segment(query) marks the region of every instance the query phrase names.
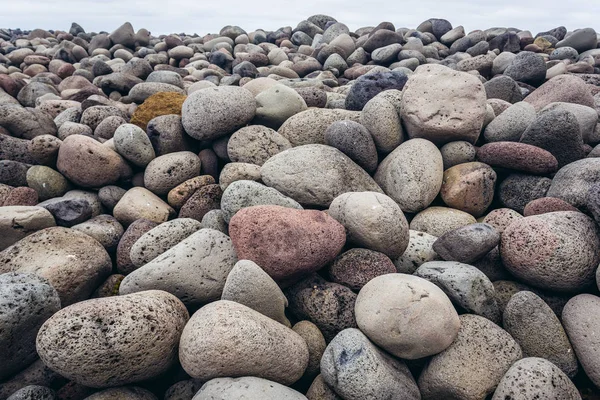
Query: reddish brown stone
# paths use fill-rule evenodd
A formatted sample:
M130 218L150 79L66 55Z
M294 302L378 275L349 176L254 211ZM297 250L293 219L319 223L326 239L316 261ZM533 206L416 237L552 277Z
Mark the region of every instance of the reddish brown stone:
M27 187L17 187L10 191L10 192L4 201L3 206L34 206L38 204L38 193L34 189Z
M124 233L119 242L117 249L116 261L117 267L117 271L122 274L126 275L136 269L130 257L130 252L131 248L134 244L142 235L158 225L157 223L146 219L138 219L131 224Z
M542 214L559 211L579 211L578 209L565 201L557 198L549 197L543 197L532 201L527 204L524 209L524 217Z
M200 175L211 175L214 179L218 179L219 174L218 161L218 157L212 149L204 149L199 152L198 156L201 161L201 168Z
M391 259L382 253L371 250L360 248L354 248L338 256L328 270L329 275L332 281L346 286L355 291L359 291L366 283L377 276L397 272L396 268Z
M549 152L541 148L529 144L513 142L495 142L486 144L479 148L477 152L477 159L482 162L494 167L501 167L525 172L533 174L548 174L557 171L558 167L557 159Z
M201 221L205 214L211 210L218 209L220 208L220 203L223 192L219 185L215 184L211 184L200 187L183 205L179 214L179 218L192 218Z
M281 282L289 282L300 276L318 270L334 258L341 250L345 243L346 238L345 227L322 211L312 210L300 210L270 205L243 208L231 220L229 226L229 232L239 259L246 259L254 261L270 275L274 280Z

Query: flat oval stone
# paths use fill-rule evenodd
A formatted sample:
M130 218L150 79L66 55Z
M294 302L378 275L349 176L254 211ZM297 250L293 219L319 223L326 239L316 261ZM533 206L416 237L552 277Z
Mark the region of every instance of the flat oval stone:
M456 337L460 326L457 314L448 297L435 285L422 278L403 274L388 274L376 277L367 283L360 291L355 304L356 317L359 328L376 344L397 357L408 359L416 359L439 353L448 347Z
M185 304L191 306L197 306L220 299L227 276L237 261L237 257L230 239L224 234L218 231L210 229L200 229L150 262L130 273L122 282L119 289L120 294L128 294L148 290L163 290L176 296Z
M597 315L600 310L600 298L590 294L580 294L570 299L563 309L562 319L564 327L574 349L578 359L586 374L596 386L600 386L600 356L598 351L599 347L600 329L600 321L596 318L591 318L592 315Z
M492 400L503 400L508 398L516 400L522 400L538 398L541 399L556 399L575 400L582 399L579 391L570 379L555 365L551 362L545 359L536 357L528 357L515 362L503 377L495 391Z
M345 154L369 173L373 172L377 167L378 158L377 151L371 133L362 125L356 122L350 120L334 121L325 131L325 144L336 148Z
M175 212L171 207L160 198L150 191L142 187L135 187L128 190L119 201L116 205L113 211L114 217L121 223L127 226L139 219L143 218L158 223L166 222Z
M413 139L403 143L394 150L381 162L374 176L375 181L379 184L385 193L399 204L403 212L418 212L429 206L438 194L442 185L443 171L443 160L440 152L432 142L424 139Z
M225 222L229 223L232 217L243 208L260 205L275 205L297 209L303 209L301 205L294 200L282 194L275 189L266 186L254 181L248 180L240 180L232 183L225 189L221 198L221 208Z
M477 150L477 159L482 162L494 167L499 167L522 171L527 173L544 175L556 172L558 168L558 162L552 153L538 147L522 143L510 142L497 142L485 144Z
M219 399L224 400L229 399L254 398L264 400L306 400L306 397L300 393L290 388L273 381L256 377L249 376L238 378L216 378L209 381L203 385L193 398L192 400L215 400Z
M481 258L498 245L500 241L500 233L490 225L483 223L477 223L458 228L451 231L447 232L436 240L432 247L435 252L447 261L456 261L469 264Z
M38 330L45 321L61 308L60 296L45 278L29 273L15 273L11 272L0 275L0 356L3 361L0 367L0 379L4 380L23 369L36 360L37 356L35 345L35 340Z
M142 235L158 225L156 222L141 218L140 219L133 221L125 231L121 238L117 247L116 256L116 270L120 273L125 275L136 269L135 266L131 260L130 253L131 248Z
M445 351L434 356L424 368L419 378L418 383L423 399L441 399L451 397L465 399L483 399L492 393L504 375L514 363L522 357L522 352L519 346L507 332L486 318L469 314L459 316L461 325L457 338Z
M103 214L92 218L82 223L73 226L70 228L83 232L97 240L104 248L111 252L115 250L124 232L123 226L111 215Z
M460 210L446 207L429 207L417 214L411 221L409 226L411 230L427 233L436 237L439 237L452 230L464 226L476 223L477 222L473 216Z
M231 219L229 226L230 235L239 258L252 260L262 267L277 282L288 281L316 270L322 267L339 253L345 242L346 238L344 227L325 213L314 210L299 210L278 206L255 206L242 209Z
M594 221L586 215L579 212L564 211L525 217L514 222L503 232L500 248L503 263L510 272L524 282L540 288L565 292L576 292L581 291L593 284L596 270L600 261L600 241L597 228Z
M521 291L512 295L503 312L503 326L519 344L523 352L524 357L538 357L543 358L551 362L559 368L570 378L574 378L578 371L578 365L575 353L559 319L548 305L535 293L528 291Z
M251 376L271 380L286 385L296 382L302 375L308 363L309 354L306 343L302 337L290 329L262 314L246 306L232 301L219 300L203 307L191 317L181 336L179 351L180 362L185 371L195 379L208 380L215 378Z
M565 201L558 198L550 197L544 197L537 199L533 200L526 205L524 209L524 216L536 215L559 211L580 211L574 207L570 204Z
M381 192L380 188L370 176L347 156L335 148L318 144L311 144L292 148L279 153L272 157L261 167L260 172L264 183L303 205L310 205L324 207L328 207L335 197L343 193L353 191L370 191Z
M399 398L407 400L420 400L419 390L407 366L402 361L392 357L377 347L358 329L349 328L339 333L328 345L321 361L321 375L324 381L345 399L390 398Z
M171 221L165 222L153 228L141 236L132 246L130 252L130 256L132 263L138 268L148 263L163 253L179 243L201 228L201 223L193 219L185 218L178 218Z
M498 324L501 322L501 313L496 301L494 286L487 276L481 271L474 266L457 262L449 261L433 261L422 264L415 272L415 275L431 282L438 286L449 296L452 301L463 309L470 313L482 316Z
M0 251L5 249L32 233L48 227L56 226L56 223L51 213L43 207L35 206L5 206L0 208Z
M184 306L177 298L163 291L147 291L147 292L87 300L64 308L55 314L42 325L37 337L37 351L44 363L65 377L85 386L100 388L117 386L154 378L169 369L176 361L179 338L189 317L188 313Z
M112 263L108 254L101 244L91 237L81 232L71 229L60 227L50 227L34 233L17 242L0 253L0 273L13 272L33 273L46 279L58 292L63 307L88 298L91 294L106 278L112 270ZM60 268L55 267L60 264Z
M351 111L340 109L332 109L310 108L291 117L279 128L278 132L290 142L294 146L298 146L312 144L325 144L325 134L326 130L333 122L345 120L350 120L359 123L361 113L355 111Z
M588 206L589 196L590 191L593 185L600 181L600 158L586 158L569 164L563 167L557 172L552 181L547 192L547 197L555 197L563 200L578 208L584 208Z
M41 400L56 400L55 392L51 389L47 387L36 385L29 385L18 390L11 395L7 400L26 400L30 399Z
M373 192L349 192L336 197L331 204L327 213L346 228L347 241L356 245L383 253L392 258L400 257L408 245L408 223L402 211L396 202L384 194Z

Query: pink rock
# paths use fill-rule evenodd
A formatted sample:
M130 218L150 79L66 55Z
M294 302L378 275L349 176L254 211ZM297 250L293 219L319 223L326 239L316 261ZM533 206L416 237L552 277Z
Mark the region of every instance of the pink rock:
M558 163L556 158L549 152L543 149L529 144L513 142L495 142L486 144L479 148L477 152L477 159L482 162L494 167L501 167L536 174L546 174L554 172L558 169Z
M543 197L532 201L527 204L524 209L524 215L525 217L533 215L537 215L542 214L559 211L574 211L578 212L579 210L570 204L563 200L558 198L548 197Z
M279 282L289 282L300 276L310 273L319 269L335 258L341 250L345 243L346 236L344 227L334 219L322 211L312 210L300 210L271 205L244 208L231 219L229 226L229 233L239 259L247 259L255 262L269 274L273 279Z

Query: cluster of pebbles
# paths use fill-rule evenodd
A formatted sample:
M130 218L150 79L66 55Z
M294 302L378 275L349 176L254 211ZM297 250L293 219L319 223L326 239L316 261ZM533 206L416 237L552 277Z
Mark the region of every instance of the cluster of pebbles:
M600 52L598 34L590 27L569 32L563 26L537 34L508 27L469 32L442 19L428 19L415 29L397 28L390 22L354 30L326 15L313 15L293 28L250 32L228 25L217 34L156 36L126 23L111 33L88 33L76 23L67 31L0 30L0 399L18 400L155 400L336 400L462 400L599 399L600 386L600 144Z

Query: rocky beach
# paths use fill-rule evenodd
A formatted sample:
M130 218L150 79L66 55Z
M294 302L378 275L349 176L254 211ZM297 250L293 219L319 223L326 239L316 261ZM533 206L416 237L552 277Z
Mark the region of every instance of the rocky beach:
M89 32L75 22L66 30L0 29L0 400L600 400L600 35L591 27L558 27L542 32L500 27L471 31L437 17L406 27L388 21L354 30L332 17L319 14L270 32L226 25L218 33L157 35L127 22L111 32Z

